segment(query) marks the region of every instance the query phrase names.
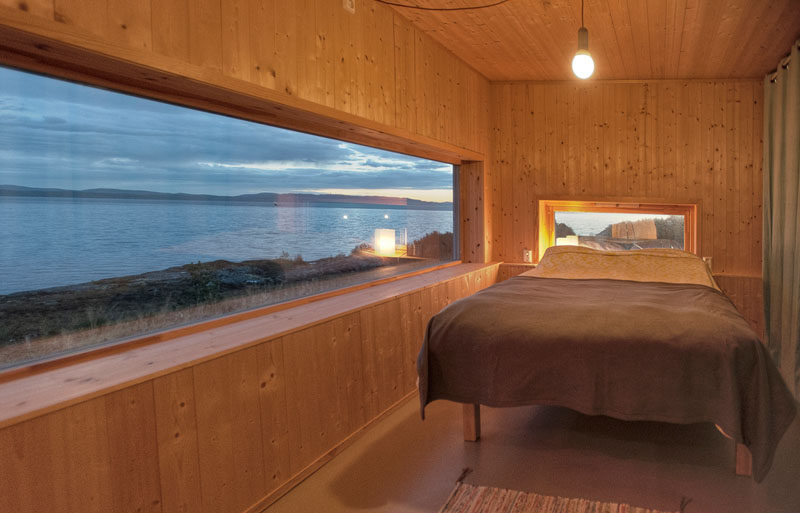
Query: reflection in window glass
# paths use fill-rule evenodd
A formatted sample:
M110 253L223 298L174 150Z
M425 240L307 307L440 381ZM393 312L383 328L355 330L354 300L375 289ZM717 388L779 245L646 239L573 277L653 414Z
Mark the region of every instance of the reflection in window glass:
M556 245L578 245L597 249L614 251L653 248L663 248L684 249L685 220L683 215L644 214L639 213L576 212L555 211L555 237Z
M321 292L411 271L453 259L453 169L451 165L285 130L12 70L0 68L0 265L0 367Z

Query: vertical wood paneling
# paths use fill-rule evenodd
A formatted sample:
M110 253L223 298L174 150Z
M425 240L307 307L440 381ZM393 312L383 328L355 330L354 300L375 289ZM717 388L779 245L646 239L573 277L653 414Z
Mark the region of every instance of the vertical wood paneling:
M417 374L416 369L417 356L420 350L430 311L430 296L425 289L399 298L400 314L400 335L402 342L402 352L403 392L414 389L416 385Z
M763 186L763 162L762 158L763 136L763 97L764 91L761 82L753 84L753 94L752 117L753 121L752 130L753 139L752 150L752 171L748 177L744 177L742 183L751 183L752 212L751 233L749 240L753 242L749 246L751 256L750 261L752 266L748 269L756 269L761 270L762 264L762 250L761 246L762 238Z
M273 64L276 75L275 89L290 95L296 95L298 91L298 61L302 59L302 66L306 65L305 60L310 56L305 52L301 51L306 41L305 34L312 34L316 28L315 19L313 13L309 13L310 17L302 24L298 26L297 22L298 14L298 6L296 2L287 2L278 0L274 2L274 17L275 43ZM298 43L301 38L304 44Z
M107 415L103 398L97 398L68 409L46 416L47 425L45 434L50 437L38 441L49 445L45 458L50 466L50 476L44 482L33 484L39 493L45 487L52 486L54 502L50 504L41 504L39 511L81 511L94 512L113 511L114 500L108 466L110 458L109 436L106 423ZM27 464L35 466L37 462L30 460Z
M394 26L395 98L395 126L406 129L412 132L416 131L416 101L417 96L415 74L415 46L416 38L415 31L410 22L399 15L394 15Z
M263 496L265 484L259 389L258 348L248 348L202 364L194 368L194 382L198 432L198 442L201 484L201 494L204 511L209 513L221 511L243 511Z
M142 62L153 63L151 52L204 68L204 72L223 74L389 126L396 127L484 154L488 152L489 82L392 8L370 0L356 0L356 14L345 11L340 3L324 0L277 1L273 0L171 0L154 2L149 0L0 0L0 4L45 20L70 25L90 38L141 52ZM127 54L125 58L137 59L137 53Z
M29 512L57 511L61 513L150 512L174 513L240 511L268 503L267 498L308 469L316 468L338 445L416 389L416 357L430 317L449 303L491 285L498 277L498 266L492 266L424 287L269 341L78 404L0 430L0 490L0 511Z
M221 3L217 0L188 0L188 46L189 62L202 67L218 70L222 69L223 56L222 39L222 28Z
M113 500L108 466L109 458L109 441L106 426L105 404L102 397L4 429L0 433L0 453L3 463L3 470L0 474L0 503L2 511L37 512L53 511L98 513L113 511Z
M335 13L340 5L326 0L315 0L314 11L316 26L315 38L316 52L316 77L315 86L317 92L314 101L329 107L335 107L335 68L336 64L335 33L335 26L332 22L335 18Z
M715 279L720 287L728 296L742 315L746 318L755 332L763 339L764 333L763 298L763 283L761 278L757 277L729 276L730 275L715 275Z
M54 0L54 20L86 31L96 36L103 38L108 37L108 21L107 0Z
M363 348L361 330L360 317L359 313L353 313L334 321L341 336L341 342L337 346L335 353L335 364L337 371L337 377L338 391L345 400L346 408L343 412L349 423L350 433L367 423L370 419L367 415L367 407L364 400L366 392L363 369Z
M340 344L346 345L349 341L342 322L330 321L317 326L312 331L313 344L311 348L311 353L317 364L317 371L315 375L303 377L313 381L315 385L313 394L317 401L317 406L319 417L319 448L314 455L314 459L320 456L329 448L334 446L343 439L348 430L348 420L345 416L346 408L346 397L338 386L338 376L343 371L335 366L337 349ZM311 402L311 397L302 398Z
M277 89L277 72L275 64L276 37L275 18L275 0L249 0L249 4L250 60L251 81L271 89Z
M381 123L389 125L394 124L395 100L394 26L394 17L393 12L374 2L370 2L365 5L370 22L360 27L364 34L363 40L365 45L363 51L364 74L366 82L363 115Z
M157 513L162 511L154 399L152 382L146 382L135 386L126 388L105 396L105 420L107 424L109 451L108 469L111 487L112 511L124 513Z
M713 257L714 273L760 276L760 180L761 129L753 103L762 86L756 81L689 82L655 81L645 83L563 84L493 84L492 103L495 107L492 119L492 180L496 185L491 189L493 261L521 262L521 248L537 235L537 199L600 199L607 198L699 204L700 255ZM531 123L519 122L522 117L530 119Z
M368 416L372 418L393 404L403 396L403 346L400 331L400 301L389 301L361 311L360 315L364 378L370 398Z
M714 273L758 278L761 272L761 111L759 102L763 90L759 81L656 81L644 83L564 84L493 84L492 89L492 178L496 185L491 188L493 261L521 262L521 247L538 236L537 199L612 199L640 201L695 203L699 204L699 254L713 257ZM742 313L757 326L761 297L750 294L740 301ZM530 124L519 122L520 112L529 112Z
M318 330L308 329L283 337L284 358L287 381L286 390L290 455L290 469L292 474L300 472L323 452L322 435L324 431L321 402L324 398L319 395L319 377L324 370L324 366L327 362L314 352L316 336L325 327Z
M472 162L463 164L459 168L460 229L459 234L461 246L461 261L481 263L489 261L486 226L489 216L485 202L488 193L485 180L486 172L485 162Z
M190 51L189 0L173 0L168 2L151 2L152 38L152 48L155 53L188 62L190 58Z
M263 344L258 347L259 389L260 411L264 464L265 491L269 492L277 488L291 476L289 433L287 414L286 383L286 374L284 365L283 344L283 339L277 339Z
M0 6L4 6L20 10L41 18L52 19L54 12L54 0L0 0Z
M107 32L109 38L129 47L148 50L152 48L151 0L107 0L108 24Z
M250 0L226 0L221 2L222 60L222 70L227 75L245 80L251 80L251 59L250 50L253 45L249 39L253 33L250 26ZM256 27L256 34L260 31L261 27Z
M47 416L31 420L0 430L0 459L3 463L3 470L0 474L0 507L0 511L43 511L59 507L64 509L63 494L56 496L62 477L52 474L53 457L50 448Z
M357 114L357 107L359 95L359 84L357 74L357 70L360 64L359 49L361 45L360 32L357 28L358 21L354 15L342 10L337 10L334 17L334 37L336 53L335 82L335 105L337 109L348 113ZM360 12L357 3L356 12Z
M153 381L159 462L163 509L164 513L188 513L201 511L201 490L194 386L193 369L190 368L158 378Z

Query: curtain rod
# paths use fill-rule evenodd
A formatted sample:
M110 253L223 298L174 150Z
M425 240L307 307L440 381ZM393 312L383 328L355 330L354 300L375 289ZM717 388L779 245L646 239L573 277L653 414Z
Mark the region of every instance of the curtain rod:
M791 60L791 52L783 57L779 62L778 68L775 69L769 72L768 73L770 83L776 82L779 69L787 69ZM796 47L800 50L800 44Z

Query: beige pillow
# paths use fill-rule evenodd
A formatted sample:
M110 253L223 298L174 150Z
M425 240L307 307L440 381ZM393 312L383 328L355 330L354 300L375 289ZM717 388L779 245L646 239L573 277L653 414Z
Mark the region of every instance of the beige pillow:
M547 249L536 268L522 274L522 276L533 276L555 278L594 279L614 279L647 282L683 283L706 285L719 290L705 262L694 254L685 251L673 249L648 249L624 251L604 251L578 246L555 246Z

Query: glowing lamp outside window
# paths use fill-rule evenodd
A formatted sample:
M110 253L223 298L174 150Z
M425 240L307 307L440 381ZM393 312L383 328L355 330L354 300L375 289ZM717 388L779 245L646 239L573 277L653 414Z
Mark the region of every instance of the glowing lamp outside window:
M569 235L565 237L560 237L556 239L556 246L579 246L579 237L576 235Z
M376 254L383 256L394 256L396 252L395 241L395 229L376 229L374 233L374 245Z

